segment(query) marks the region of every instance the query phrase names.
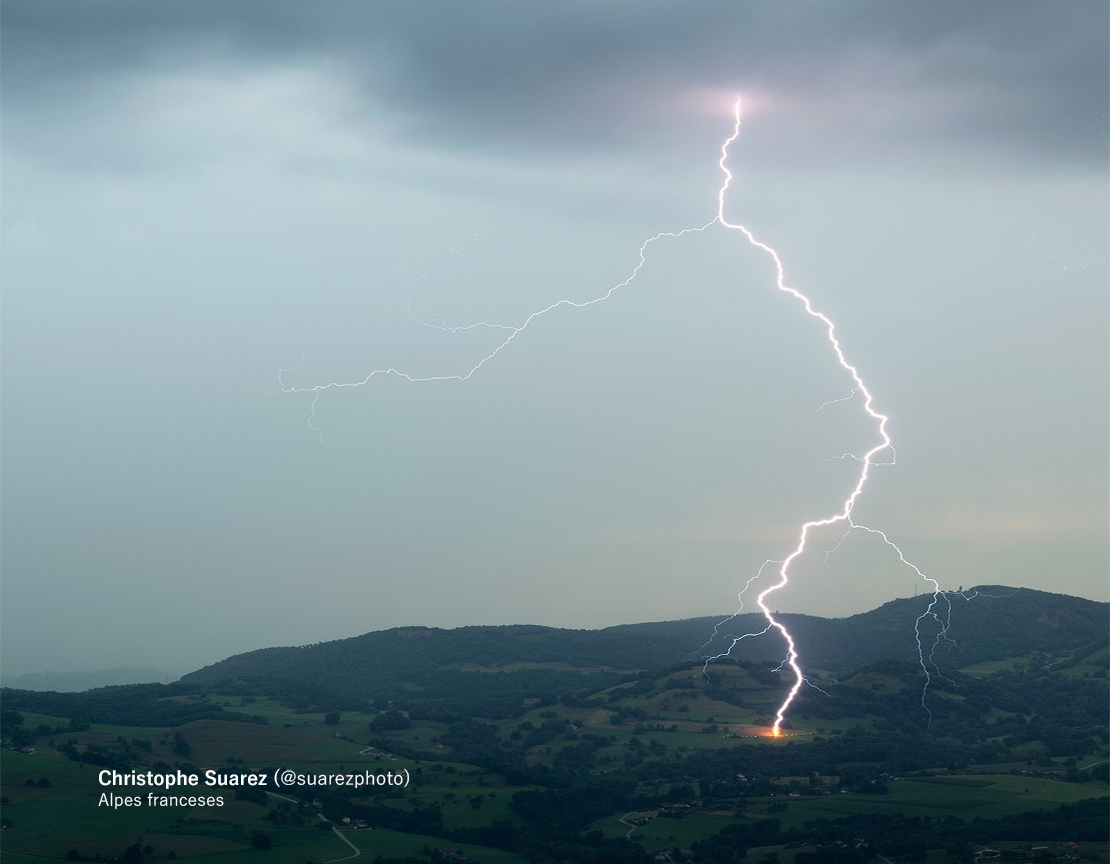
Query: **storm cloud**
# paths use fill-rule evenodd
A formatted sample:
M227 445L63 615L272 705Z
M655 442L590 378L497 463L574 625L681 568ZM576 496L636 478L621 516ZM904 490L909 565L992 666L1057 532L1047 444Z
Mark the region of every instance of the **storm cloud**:
M512 2L271 2L15 2L5 4L4 97L10 109L63 110L77 102L118 98L131 79L190 68L312 66L342 77L365 99L367 112L384 106L398 115L404 135L442 147L634 148L643 135L666 135L651 105L689 98L701 88L752 91L792 106L774 148L797 152L791 141L827 138L832 146L816 157L828 161L980 146L985 157L1095 166L1103 163L1107 149L1108 13L1103 2L965 2L893 3L858 0L840 3L635 2L532 4Z
M390 626L534 623L582 627L733 612L737 592L764 561L788 554L801 522L837 508L873 435L818 326L778 291L769 258L720 226L652 243L636 278L604 303L546 314L468 381L412 385L392 376L313 397L283 388L362 380L376 368L434 377L472 368L504 330L451 324L516 324L562 297L582 303L629 279L646 237L707 224L716 215L720 149L739 93L745 120L729 155L728 215L782 252L788 278L827 312L890 422L898 463L877 469L855 516L896 538L913 561L948 589L990 582L1106 598L1108 381L1107 202L1108 11L1105 2L480 2L148 2L7 0L0 33L3 109L3 659L5 673L154 665L179 673L243 650L332 639ZM824 532L777 599L782 610L843 616L922 589L922 582L872 535Z

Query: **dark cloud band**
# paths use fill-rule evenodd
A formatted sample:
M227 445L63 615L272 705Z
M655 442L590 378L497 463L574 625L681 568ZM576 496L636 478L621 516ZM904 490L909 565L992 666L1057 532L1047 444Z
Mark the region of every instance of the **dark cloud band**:
M189 66L229 67L294 63L321 64L343 76L371 101L406 117L412 134L438 146L593 147L631 141L643 133L641 104L701 87L758 87L782 95L800 108L783 137L830 135L845 149L922 148L980 146L1013 156L1052 163L1102 165L1106 162L1110 12L1097 0L895 3L860 0L837 3L636 2L524 4L510 0L399 2L178 2L9 0L4 9L4 87L6 104L32 113L95 93L108 100L119 81Z

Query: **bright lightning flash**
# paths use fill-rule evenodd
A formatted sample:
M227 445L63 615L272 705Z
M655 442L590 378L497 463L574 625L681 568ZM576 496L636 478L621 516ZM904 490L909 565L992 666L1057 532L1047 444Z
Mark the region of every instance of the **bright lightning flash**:
M439 322L430 324L413 315L421 324L453 332L477 328L503 329L508 333L498 345L466 370L449 374L414 376L395 368L375 369L357 381L320 383L306 388L287 385L281 372L278 377L281 393L312 393L312 403L308 424L319 435L314 407L325 390L362 387L378 376L394 376L410 382L467 381L504 350L537 319L562 307L583 308L605 301L634 280L645 265L648 247L664 238L676 238L718 226L742 234L748 243L767 255L774 264L777 289L799 300L807 314L821 323L838 364L850 377L854 385L851 396L837 402L860 395L864 412L875 422L876 442L861 456L850 456L861 465L854 485L836 513L801 524L795 548L783 560L766 562L740 593L740 597L770 563L778 565L778 580L758 594L755 601L768 624L763 630L732 638L732 642L724 653L706 659L706 663L727 656L740 640L766 634L773 629L781 635L788 649L781 668L788 667L795 679L776 713L769 737L781 738L784 718L806 680L802 670L795 640L784 624L776 619L766 601L789 583L791 565L805 553L813 530L840 523L847 526L847 533L858 528L877 535L896 552L900 560L933 586L933 600L915 623L919 657L926 679L922 705L930 682L930 668L937 645L947 637L949 617L938 613L937 606L946 600L950 614L951 603L937 582L908 562L898 547L882 532L852 522L852 512L865 487L873 466L894 464L892 442L887 432L888 417L874 409L872 394L857 368L847 360L832 320L814 306L810 298L786 282L784 266L779 254L744 225L729 221L725 214L725 199L734 178L727 164L731 146L741 134L741 101L738 97L734 106L734 124L732 133L721 146L718 164L724 178L717 192L717 215L706 224L673 232L660 232L647 239L638 249L638 260L628 277L594 298L582 301L560 299L528 315L519 327L481 322L460 327L450 326L438 316ZM941 628L927 657L922 643L920 629L922 621L931 616ZM889 451L889 461L873 461L882 452Z

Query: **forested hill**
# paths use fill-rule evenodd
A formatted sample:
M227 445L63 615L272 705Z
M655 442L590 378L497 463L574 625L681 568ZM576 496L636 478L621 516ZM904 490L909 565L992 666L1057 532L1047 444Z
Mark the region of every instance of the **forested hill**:
M727 648L727 636L762 630L766 623L760 616L745 613L720 627L718 639L704 645L720 619L706 618L616 626L599 630L573 630L529 625L464 627L453 629L407 627L371 632L358 637L299 647L270 648L237 655L182 677L182 684L212 684L231 679L262 678L310 683L370 697L402 681L418 683L428 676L499 669L517 664L556 664L583 669L644 670L686 663ZM1028 656L1038 652L1056 657L1107 641L1107 604L1060 594L995 586L980 586L961 593L944 595L932 608L939 618L925 617L920 629L930 645L941 621L950 619L949 640L941 640L934 657L941 667L957 668L985 660ZM932 595L892 601L868 612L836 620L787 613L779 616L793 631L807 667L841 675L883 659L916 660L915 621L929 609ZM762 638L745 640L732 652L738 659L781 662L785 651L781 640L771 633Z

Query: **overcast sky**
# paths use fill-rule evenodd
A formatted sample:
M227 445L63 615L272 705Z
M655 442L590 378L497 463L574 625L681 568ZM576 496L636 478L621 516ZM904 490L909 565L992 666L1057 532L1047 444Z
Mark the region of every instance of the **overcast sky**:
M146 2L6 0L3 16L3 669L8 673L154 664L178 673L254 648L321 641L399 625L527 623L582 627L727 613L762 561L789 553L800 522L836 512L858 469L849 458L876 440L857 398L817 408L852 391L815 322L779 291L767 257L721 226L652 244L637 279L601 304L543 315L470 380L415 384L381 376L358 388L266 396L286 387L361 381L372 369L395 368L415 377L462 374L491 351L508 331L436 329L482 321L513 326L558 299L591 300L630 276L645 238L705 224L716 215L719 151L737 92L746 106L726 214L781 252L788 278L830 316L890 424L898 465L876 468L855 516L897 540L909 558L948 589L990 582L1107 599L1107 288L1108 14L1105 2L560 2ZM848 615L920 589L911 572L871 535L852 535L825 561L843 532L819 533L776 608L822 615Z

